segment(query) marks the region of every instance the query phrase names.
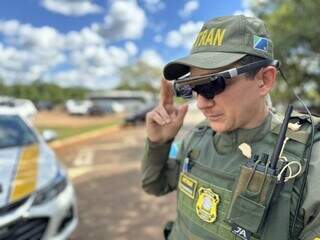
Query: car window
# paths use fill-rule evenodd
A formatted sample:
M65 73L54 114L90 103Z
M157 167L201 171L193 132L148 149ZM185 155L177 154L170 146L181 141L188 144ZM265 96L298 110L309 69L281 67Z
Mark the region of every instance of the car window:
M16 146L20 146L32 144L38 142L37 138L33 131L28 127L20 117L16 116L14 116L0 115L0 148L4 148Z

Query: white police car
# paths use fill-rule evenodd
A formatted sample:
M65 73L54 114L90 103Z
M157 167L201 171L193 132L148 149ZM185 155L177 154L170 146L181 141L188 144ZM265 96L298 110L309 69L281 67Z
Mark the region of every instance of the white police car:
M62 240L67 238L76 227L78 221L77 216L75 195L73 187L68 179L65 171L57 160L55 154L48 146L41 136L36 132L29 123L17 114L0 111L0 240Z

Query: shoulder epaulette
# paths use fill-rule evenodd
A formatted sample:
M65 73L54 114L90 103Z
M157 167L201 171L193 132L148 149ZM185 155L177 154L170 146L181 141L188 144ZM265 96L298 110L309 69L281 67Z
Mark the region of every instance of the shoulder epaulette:
M289 138L304 144L306 144L309 138L310 132L309 125L310 127L311 122L309 116L310 115L300 113L295 111L294 111L291 116L290 122L292 126L291 128L290 123L287 130L287 135ZM275 114L272 121L272 132L278 134L280 130L280 126L284 117L279 114ZM317 127L320 123L320 118L318 117L312 116L313 122L316 127L314 128L317 129Z

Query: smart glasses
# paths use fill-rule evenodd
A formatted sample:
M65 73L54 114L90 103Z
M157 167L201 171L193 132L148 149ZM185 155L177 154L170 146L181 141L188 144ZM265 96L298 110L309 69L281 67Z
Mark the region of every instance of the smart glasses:
M278 69L280 64L278 60L265 59L263 60L241 66L220 72L201 76L191 77L186 77L180 78L174 81L173 86L177 97L181 97L185 99L189 99L193 97L193 91L200 95L208 99L213 99L217 95L222 92L223 92L226 87L226 81L241 74L271 65L276 67Z

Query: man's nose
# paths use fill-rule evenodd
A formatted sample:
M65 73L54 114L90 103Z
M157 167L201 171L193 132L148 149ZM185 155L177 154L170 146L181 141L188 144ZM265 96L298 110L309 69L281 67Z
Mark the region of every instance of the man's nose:
M197 106L199 109L203 109L208 108L214 106L214 98L212 99L208 99L198 94L197 97Z

